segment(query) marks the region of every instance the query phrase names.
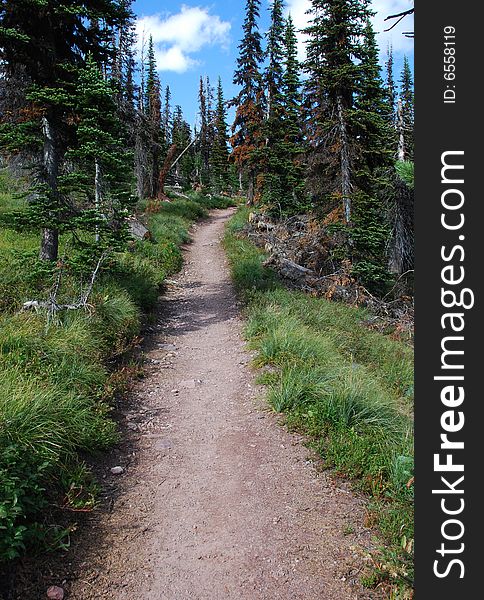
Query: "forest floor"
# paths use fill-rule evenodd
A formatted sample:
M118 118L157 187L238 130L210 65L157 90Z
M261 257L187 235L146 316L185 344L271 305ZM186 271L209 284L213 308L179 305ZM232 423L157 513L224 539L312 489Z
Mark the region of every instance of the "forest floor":
M193 228L193 242L185 250L185 267L161 299L155 320L144 341L146 375L135 383L119 407L118 415L124 440L97 466L102 484L102 507L85 519L68 552L60 557L58 553L42 559L26 559L17 575L15 598L34 600L44 597L50 584L64 587L68 599L216 600L220 599L255 600L357 600L381 598L378 592L365 589L359 582L374 544L374 533L365 526L365 501L344 482L321 469L317 455L304 446L304 437L288 432L263 399L264 389L257 386L242 335L243 324L221 239L233 209L212 211L211 217ZM123 474L112 475L111 467L122 466Z

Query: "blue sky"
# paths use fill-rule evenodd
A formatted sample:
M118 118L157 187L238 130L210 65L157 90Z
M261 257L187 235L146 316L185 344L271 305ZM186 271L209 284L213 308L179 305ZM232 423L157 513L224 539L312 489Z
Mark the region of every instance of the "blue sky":
M200 75L209 76L215 86L218 76L222 77L226 97L230 99L236 92L232 80L244 16L245 0L184 0L135 0L134 9L138 17L138 42L141 47L143 38L153 35L162 87L169 85L172 91L173 104L180 104L189 123L193 126L197 121L197 94ZM413 21L408 16L403 22L389 33L380 33L378 37L383 61L388 42L393 45L398 80L404 53L413 61L413 41L403 37L402 31L413 30ZM373 10L377 12L374 21L376 31L383 32L389 25L382 22L386 16L404 11L413 5L412 0L373 0ZM287 11L291 12L297 27L303 28L306 21L305 11L311 0L286 0ZM269 21L269 0L262 0L261 31L266 31ZM302 38L300 44L301 58L305 50Z

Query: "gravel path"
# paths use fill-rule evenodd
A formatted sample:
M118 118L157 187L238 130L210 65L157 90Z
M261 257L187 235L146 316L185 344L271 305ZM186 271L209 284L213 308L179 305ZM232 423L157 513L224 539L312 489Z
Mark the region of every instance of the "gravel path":
M91 548L76 567L76 574L67 585L69 599L144 600L342 600L376 598L376 594L361 587L358 580L365 562L362 550L370 546L371 532L363 526L365 515L364 503L342 484L317 470L317 461L302 444L301 438L287 432L264 404L261 389L256 386L241 334L242 324L224 253L219 242L231 210L215 211L209 220L194 228L194 240L186 252L185 268L164 298L147 349L148 375L136 385L129 406L124 412L125 425L134 441L135 454L118 457L125 473L115 476L108 471L107 480L122 488L111 512L107 511L91 530Z

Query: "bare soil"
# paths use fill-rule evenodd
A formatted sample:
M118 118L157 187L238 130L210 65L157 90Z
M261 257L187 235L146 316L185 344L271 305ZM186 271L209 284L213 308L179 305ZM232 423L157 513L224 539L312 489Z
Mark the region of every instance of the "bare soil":
M365 526L365 501L350 491L347 485L318 468L318 459L303 445L304 439L285 430L263 400L263 390L256 385L241 333L243 325L221 242L224 226L232 210L214 211L210 219L193 229L193 242L186 250L184 270L160 301L157 320L146 340L147 375L136 384L121 408L120 419L126 439L100 468L105 500L102 510L86 519L70 550L59 563L59 558L24 563L16 577L16 591L9 598L44 599L48 585L62 585L69 599L81 600L220 600L344 600L380 598L376 592L364 589L358 580L368 561L365 554L372 544L373 533ZM111 467L123 466L122 475L112 475Z

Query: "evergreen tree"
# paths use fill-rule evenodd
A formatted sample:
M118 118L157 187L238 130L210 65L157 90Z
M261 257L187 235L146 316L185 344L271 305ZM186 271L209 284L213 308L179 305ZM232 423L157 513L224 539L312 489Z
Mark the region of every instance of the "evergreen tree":
M200 77L199 88L199 105L200 127L198 138L198 149L200 157L200 165L199 176L201 185L208 185L210 181L210 159L211 149L210 118L211 118L209 106L208 92L207 87L202 77Z
M358 83L357 95L355 96L353 114L354 120L353 131L357 138L361 151L359 159L357 163L360 173L356 175L355 179L359 187L372 190L372 176L379 169L390 166L393 162L394 132L387 118L389 111L390 102L381 77L381 72L378 55L378 49L372 24L368 21L365 28L361 52L360 79Z
M291 20L286 24L283 17L283 0L274 0L271 9L271 24L268 34L268 64L265 74L267 93L267 118L264 124L265 146L258 154L265 169L262 184L262 200L269 209L287 213L297 211L303 182L302 173L296 162L300 150L297 146L295 120L297 120L299 85L295 31Z
M32 126L36 126L42 165L39 175L42 184L38 191L36 202L30 208L36 211L37 224L42 230L40 256L41 260L56 260L58 255L59 237L59 227L69 214L65 201L58 189L58 180L72 127L71 117L70 87L75 81L77 68L81 66L86 56L91 55L98 64L104 64L112 57L111 34L112 29L121 26L130 17L126 7L121 1L78 0L74 10L55 0L43 0L35 11L31 0L12 0L0 4L0 55L6 78L15 77L17 71L23 71L28 82L33 86L30 101L34 103ZM19 117L20 124L18 128L10 127L8 132L3 128L0 143L20 132L24 128ZM99 23L101 16L103 27Z
M403 68L400 83L401 116L399 124L400 128L400 133L403 140L403 156L399 157L405 160L413 161L414 155L414 102L413 79L408 59L405 55Z
M393 49L391 45L388 45L387 50L387 60L385 64L386 74L386 89L388 97L389 105L390 110L389 111L388 120L394 127L396 122L396 91L394 77L394 64Z
M254 158L254 151L261 148L264 142L262 131L262 125L264 117L264 99L262 77L259 69L264 57L261 43L262 39L259 31L258 20L260 16L260 0L247 0L246 7L246 14L243 27L243 38L239 46L239 54L236 70L234 74L234 84L241 88L237 97L232 100L231 104L236 106L236 114L232 129L231 143L233 148L233 158L239 170L240 176L245 172L248 180L248 203L252 204L254 200L257 171L257 162Z
M192 139L191 128L184 118L181 106L177 105L174 110L173 116L172 133L172 143L177 146L179 159L175 167L175 174L176 182L186 188L190 187L195 167L195 155L192 143Z
M294 144L294 146L292 154L298 154L302 151L303 137L301 125L302 100L301 91L300 70L301 66L298 60L297 39L296 29L291 16L289 15L286 22L285 37L284 43L285 47L284 58L283 97L283 104L288 138L288 142Z
M266 53L268 60L268 65L265 74L265 78L267 101L267 117L269 121L273 115L280 118L281 114L283 85L283 71L285 32L283 13L283 0L273 0L270 8L271 20L271 24L267 36L268 41Z
M358 170L358 142L353 130L355 123L353 111L354 101L361 75L361 62L363 58L362 40L367 20L370 16L369 0L313 0L310 12L311 22L305 31L308 36L307 59L304 66L308 75L305 86L306 120L308 137L311 147L309 181L313 196L328 207L334 206L336 201L342 204L345 222L349 223L351 219L351 200L354 183L354 175Z
M149 187L147 191L150 198L156 198L158 194L158 184L162 153L166 149L164 145L164 135L162 135L161 94L161 84L158 74L152 35L150 36L148 45L146 90L145 105L145 113L148 119L151 144L148 170L149 176Z
M171 91L169 86L167 86L165 92L164 106L163 113L163 127L165 135L165 142L168 147L171 143L171 121L172 117L171 110Z
M359 170L354 179L357 189L353 201L353 227L351 232L352 248L353 274L358 276L361 282L373 291L384 292L389 278L386 251L390 235L384 198L387 174L394 165L395 132L388 118L390 103L387 91L383 83L378 57L378 49L373 28L369 19L364 32L364 39L362 47L361 77L354 107L355 126L354 131L361 149L361 155L358 161Z
M312 147L311 176L317 183L316 191L328 212L342 200L344 219L343 223L352 227L342 227L346 240L338 251L351 260L354 274L374 291L382 291L388 280L385 254L389 235L382 195L385 182L385 172L392 163L394 136L388 120L389 102L381 77L374 31L370 23L369 3L352 0L313 0L313 19L307 31L310 36L306 69L310 75L306 83L306 98L308 113L308 132Z
M103 251L107 249L122 250L128 236L126 218L133 206L133 199L131 192L132 156L126 149L126 139L115 102L116 83L107 83L100 70L93 60L89 59L85 68L80 70L74 109L77 121L76 144L66 152L66 158L72 166L63 176L59 177L59 188L65 197L76 198L73 215L68 228L75 233L75 243L82 252L77 256L82 266L92 265L92 259L97 260ZM80 231L92 232L94 236L92 242L88 237L76 235Z
M229 170L228 131L228 126L226 121L227 115L221 78L219 76L217 91L217 103L215 115L215 133L212 153L211 156L211 169L213 185L216 192L220 192L227 189L229 185Z

